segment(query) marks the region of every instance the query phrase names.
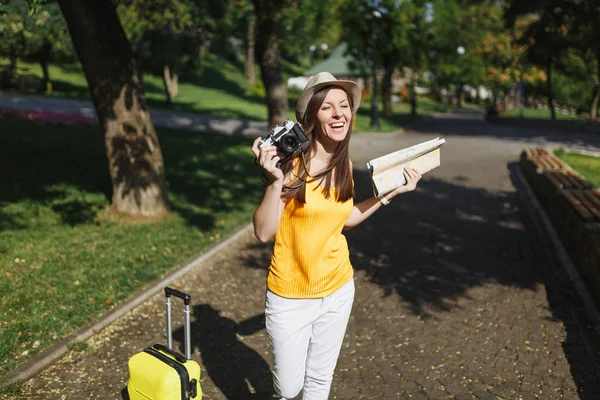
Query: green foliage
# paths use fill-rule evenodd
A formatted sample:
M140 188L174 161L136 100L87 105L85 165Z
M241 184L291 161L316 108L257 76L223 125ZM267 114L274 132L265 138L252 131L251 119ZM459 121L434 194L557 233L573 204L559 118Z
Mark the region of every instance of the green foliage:
M569 50L565 56L560 59L557 66L557 70L553 77L553 86L555 89L555 97L558 103L568 105L576 108L582 111L588 111L592 100L597 82L597 76L595 73L596 65L593 52L590 50L586 51L582 56L573 50Z
M181 69L187 78L195 70L199 68L203 50L210 38L216 34L226 35L232 30L231 26L227 27L222 22L230 7L232 1L228 0L217 1L203 0L188 1L184 0L167 1L119 0L117 7L117 12L126 33L131 43L138 62L139 67L143 70L162 74L163 66L169 66L175 74Z
M34 9L29 7L25 1L11 1L6 4L0 4L0 56L9 57L35 59L40 56L40 52L45 51L44 46L49 46L53 59L59 61L66 60L73 60L74 55L66 25L58 7L55 3L45 4L40 4Z
M485 4L478 5L466 0L434 0L433 5L433 19L431 23L430 36L431 45L430 62L431 67L440 84L459 83L469 83L475 85L483 84L485 73L485 67L483 58L479 51L481 41L490 28L490 20ZM464 53L460 55L459 48L464 49Z
M555 95L559 104L567 104L580 110L590 108L600 77L600 69L598 64L600 49L597 45L600 32L597 22L600 15L597 2L589 1L548 0L531 2L511 1L504 16L511 27L519 16L532 15L533 19L526 29L519 43L527 47L527 60L553 75L550 82L554 93L548 93L547 89L538 84L532 86L535 92L549 96Z
M284 23L285 25L286 39L283 44L286 57L297 60L301 60L309 55L309 49L311 45L315 45L318 50L323 43L328 45L328 53L340 42L342 31L342 23L338 17L338 12L344 0L336 0L324 2L319 0L304 0L299 8L285 19Z

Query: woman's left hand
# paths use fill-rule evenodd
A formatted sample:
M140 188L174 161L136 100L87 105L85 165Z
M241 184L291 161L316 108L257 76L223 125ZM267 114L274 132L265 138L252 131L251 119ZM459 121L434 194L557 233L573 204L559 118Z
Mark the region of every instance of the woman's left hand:
M407 192L414 191L416 188L417 184L421 178L421 175L415 169L411 168L404 168L404 176L406 180L405 185L399 187L394 190L394 195Z

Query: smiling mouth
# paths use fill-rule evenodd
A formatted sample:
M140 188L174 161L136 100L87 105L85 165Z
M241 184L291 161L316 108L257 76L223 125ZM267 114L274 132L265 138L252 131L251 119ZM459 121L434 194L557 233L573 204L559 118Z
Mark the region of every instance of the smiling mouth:
M328 125L333 129L339 129L344 127L345 125L345 123L336 123Z

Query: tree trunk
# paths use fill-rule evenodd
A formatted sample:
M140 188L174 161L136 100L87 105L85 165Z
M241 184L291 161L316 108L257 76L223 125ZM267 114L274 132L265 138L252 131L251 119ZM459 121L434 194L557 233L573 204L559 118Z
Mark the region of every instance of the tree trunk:
M50 40L46 39L37 54L37 59L42 69L43 75L43 79L42 90L48 94L52 93L52 84L50 78L49 72L48 65L51 59L51 52L52 46Z
M200 73L202 66L202 60L204 56L205 36L205 32L201 29L197 27L193 27L191 33L189 40L190 42L189 46L190 48L189 56L180 71L180 75L185 81L195 82L196 78Z
M9 56L9 65L7 70L6 71L9 81L9 82L13 82L16 76L18 59L16 50L12 49L10 49Z
M167 65L163 65L163 79L165 91L166 98L168 103L171 103L173 98L177 96L178 92L178 76L176 72L171 73L170 67Z
M255 17L251 16L248 21L247 44L247 53L245 65L245 71L247 79L249 86L254 86L256 82L256 77L254 65L255 61L254 54L255 56Z
M263 83L265 87L268 112L268 122L270 129L276 125L281 125L288 117L288 105L287 86L283 78L281 63L281 59L282 35L276 33L281 30L281 23L276 20L269 19L269 13L262 13L256 7L258 16L257 25L257 32L261 35L257 43L258 54Z
M457 103L456 103L458 108L461 108L462 106L462 96L463 84L461 83L459 83L456 90Z
M143 87L140 81L131 47L125 35L111 0L59 0L59 5L67 23L76 53L82 65L105 139L109 169L113 187L112 206L115 211L128 214L156 217L163 215L168 211L166 181L162 154L145 99Z
M268 113L268 122L270 127L283 123L288 117L288 99L287 86L284 80L281 64L282 39L285 35L284 22L286 16L281 11L282 3L264 0L253 0L256 20L255 39L256 48L262 76L262 80L265 88Z
M417 96L416 89L417 83L414 73L411 77L411 87L409 91L410 102L411 106L411 113L412 117L417 116Z
M392 88L392 76L394 68L394 63L390 62L386 62L384 66L384 71L382 79L383 108L384 118L391 118L393 113L392 106L391 94Z
M52 84L50 78L48 64L49 63L45 60L40 60L39 62L43 72L43 91L47 94L51 94L52 92Z
M503 113L504 115L508 115L509 111L510 101L510 92L508 91L504 91L503 102L503 109L504 107Z
M600 48L596 50L597 72L597 76L598 82L596 85L595 95L592 104L590 115L590 120L595 121L597 117L598 107L600 100Z
M551 78L552 66L552 61L548 59L546 73L547 71L547 96L548 106L551 112L551 118L552 120L556 120L556 114L554 106L554 102L553 95Z

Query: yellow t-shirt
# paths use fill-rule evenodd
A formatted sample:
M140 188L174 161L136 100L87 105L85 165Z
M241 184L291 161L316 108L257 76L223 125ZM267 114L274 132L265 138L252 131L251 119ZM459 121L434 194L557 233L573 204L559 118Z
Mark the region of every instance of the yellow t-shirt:
M277 295L288 298L320 298L330 295L352 279L353 273L347 242L342 232L344 224L352 212L354 204L352 198L343 203L336 201L333 187L328 200L324 197L321 186L315 181L306 181L306 204L301 204L294 197L285 205L275 240L273 253L267 279L267 287Z

